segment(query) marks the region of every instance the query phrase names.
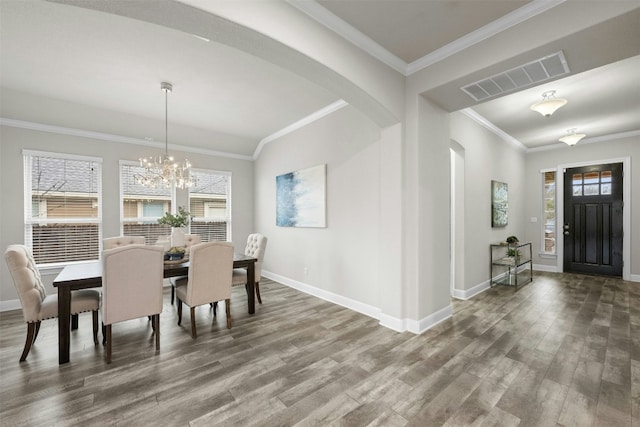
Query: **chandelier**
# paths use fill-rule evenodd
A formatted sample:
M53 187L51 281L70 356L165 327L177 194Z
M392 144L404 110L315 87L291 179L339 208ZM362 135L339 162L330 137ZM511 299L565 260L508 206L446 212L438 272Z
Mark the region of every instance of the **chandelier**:
M564 137L559 138L559 141L563 142L570 146L576 145L580 140L586 136L586 134L577 134L576 132L577 128L574 128L567 130L567 135L563 136Z
M543 93L543 100L536 103L531 106L531 110L536 111L546 117L552 115L556 110L565 105L568 101L562 98L555 98L555 90L551 90Z
M195 184L195 179L190 176L189 170L191 165L186 158L182 163L174 161L173 157L168 155L168 93L172 91L172 84L165 82L161 82L161 88L165 93L165 153L160 156L139 158L140 166L144 168L144 172L133 175L136 182L146 187L152 188L165 187L170 188L173 184L177 188L189 188Z

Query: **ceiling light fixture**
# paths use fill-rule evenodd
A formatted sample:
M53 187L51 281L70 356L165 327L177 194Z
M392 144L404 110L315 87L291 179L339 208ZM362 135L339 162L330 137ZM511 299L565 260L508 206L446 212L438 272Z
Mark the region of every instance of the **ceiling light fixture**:
M153 188L164 187L171 188L174 184L176 188L187 188L194 185L195 181L190 175L189 170L191 165L186 158L183 163L174 162L174 158L168 155L168 93L172 91L172 84L165 82L161 82L161 88L165 93L165 151L164 155L155 157L151 156L147 158L139 158L140 166L144 168L144 172L139 174L134 175L135 180L140 184L146 187Z
M567 104L568 100L561 98L555 98L555 90L551 90L543 93L543 100L536 103L531 106L531 110L538 112L542 115L546 117L551 115L558 109L563 106Z
M576 132L577 128L567 129L567 135L560 138L559 137L559 141L563 142L569 146L573 146L577 144L580 140L586 136L585 134L577 134Z

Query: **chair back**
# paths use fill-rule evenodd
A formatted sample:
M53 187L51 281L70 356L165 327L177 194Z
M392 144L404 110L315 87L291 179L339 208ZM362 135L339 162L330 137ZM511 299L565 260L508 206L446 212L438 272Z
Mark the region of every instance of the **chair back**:
M255 276L256 282L260 281L261 277L261 271L267 243L267 239L264 235L257 233L248 235L247 244L245 250L245 255L251 256L257 259L257 261L255 264Z
M158 314L162 312L163 302L163 279L164 267L162 246L134 244L106 250L103 253L102 319L105 325L132 319Z
M231 298L233 263L233 255L234 251L232 243L226 242L208 242L198 244L191 247L190 260L186 293L187 297L185 303L191 307Z
M190 251L191 247L197 244L201 244L201 238L199 235L195 234L185 234L185 253L190 253Z
M42 303L46 297L46 291L42 283L41 276L31 252L29 248L23 245L16 245L11 245L5 250L4 257L11 275L21 303L23 315L25 322L33 322L39 320L39 315Z
M116 236L116 237L103 238L103 250L106 250L128 245L137 244L145 244L146 242L144 236Z

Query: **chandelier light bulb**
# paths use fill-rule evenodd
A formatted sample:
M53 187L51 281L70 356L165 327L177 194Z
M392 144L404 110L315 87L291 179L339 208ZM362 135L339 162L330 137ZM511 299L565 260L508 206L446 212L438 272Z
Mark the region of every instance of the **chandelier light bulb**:
M550 90L552 91L547 91L542 94L543 100L536 103L531 106L531 110L535 111L546 117L550 116L557 110L568 103L567 99L559 98L555 98L555 90Z

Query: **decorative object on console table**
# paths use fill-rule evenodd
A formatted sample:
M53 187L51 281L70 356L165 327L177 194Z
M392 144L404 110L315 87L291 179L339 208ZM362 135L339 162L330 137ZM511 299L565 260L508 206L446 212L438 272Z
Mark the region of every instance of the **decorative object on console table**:
M508 185L502 182L491 180L491 209L492 227L505 227L508 223Z
M531 243L513 243L502 242L490 244L490 288L495 284L511 286L516 290L523 285L531 282L533 278L532 271L532 248Z

